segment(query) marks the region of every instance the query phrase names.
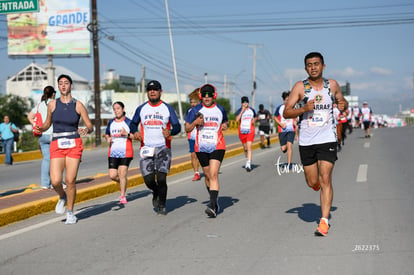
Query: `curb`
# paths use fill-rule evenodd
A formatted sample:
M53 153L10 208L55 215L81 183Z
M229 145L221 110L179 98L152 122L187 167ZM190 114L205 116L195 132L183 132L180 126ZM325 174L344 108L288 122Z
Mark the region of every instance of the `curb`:
M44 213L53 211L58 200L57 196L52 197L29 202L19 205L0 210L0 227L19 221ZM119 192L119 188L117 183L113 181L110 181L77 190L75 203L83 202L112 193ZM186 171L192 169L191 160L189 160L182 163L171 166L168 176L178 174ZM127 188L131 188L143 184L144 182L142 174L132 176L128 177L128 181ZM244 153L244 149L240 145L240 147L226 151L224 158L230 158ZM260 141L257 141L252 144L252 150L260 148ZM277 136L271 138L271 144L275 143L279 140Z

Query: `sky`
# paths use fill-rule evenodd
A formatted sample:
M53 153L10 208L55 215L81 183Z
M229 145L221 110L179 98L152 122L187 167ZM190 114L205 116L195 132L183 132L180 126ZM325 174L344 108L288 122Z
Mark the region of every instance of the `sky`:
M187 94L207 81L217 87L219 97L228 89L232 103L239 107L241 95L251 97L254 71L256 76L255 109L261 103L268 109L272 103L276 107L282 103L281 93L291 89L295 82L306 78L303 58L308 52L317 51L323 54L326 66L324 76L338 81L341 86L350 83L352 95L358 96L360 103L367 101L375 113L394 115L400 110L414 108L414 2L409 0L383 0L313 1L295 0L291 1L271 0L211 0L207 1L191 0L167 1L171 27L172 48L169 34L165 0L132 0L98 1L100 76L104 70L114 69L121 75L134 76L137 80L141 79L143 65L145 69L146 79L159 79L165 92L177 92L177 81L179 92ZM17 73L31 62L46 64L47 58L9 58L7 51L7 28L5 15L0 15L0 93L4 93L7 78ZM64 66L88 80L94 80L92 52L91 57L73 58L54 58L54 64ZM175 79L172 47L174 55L177 74Z

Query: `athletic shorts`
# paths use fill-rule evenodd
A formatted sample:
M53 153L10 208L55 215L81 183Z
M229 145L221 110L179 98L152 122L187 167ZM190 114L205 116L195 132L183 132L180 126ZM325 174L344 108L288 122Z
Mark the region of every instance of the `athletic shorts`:
M287 142L294 143L295 133L294 131L289 131L287 132L283 132L279 133L279 141L281 146L283 146L287 144Z
M68 157L76 159L81 159L83 150L83 146L82 137L81 139L80 137L75 139L75 146L72 148L66 148L64 149L58 148L58 141L57 139L52 141L50 145L50 159L59 158L63 158Z
M189 139L188 138L189 148L189 152L191 153L195 152L195 140Z
M259 126L259 135L263 135L268 136L270 131L270 126Z
M154 153L155 154L151 157L140 158L140 168L142 176L146 176L152 174L156 172L160 172L168 174L170 168L171 162L171 150L170 148L162 147L156 147Z
M210 153L200 152L196 152L196 154L201 166L204 167L210 166L209 165L209 161L212 159L217 160L221 162L224 158L225 152L225 150L216 150Z
M366 129L370 128L370 123L371 125L370 121L363 121L364 129Z
M247 134L243 134L239 133L239 138L240 140L243 144L247 142L253 142L255 137L255 133L253 132L251 132Z
M121 166L125 166L129 167L130 164L133 158L118 158L108 157L108 169L118 169L120 165Z
M360 120L359 116L355 116L354 118L357 122L358 121Z
M330 143L318 144L306 146L300 146L299 144L299 150L301 161L303 166L306 166L311 165L315 163L319 160L322 160L327 161L333 163L337 160L337 142L332 142Z

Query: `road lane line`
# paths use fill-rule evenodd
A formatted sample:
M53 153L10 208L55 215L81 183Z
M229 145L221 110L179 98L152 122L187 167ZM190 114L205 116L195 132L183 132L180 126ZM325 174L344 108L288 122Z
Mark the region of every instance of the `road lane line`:
M360 164L358 170L357 175L356 182L366 182L367 180L367 173L368 165L366 164Z
M65 219L65 216L61 216L59 217L53 218L21 229L1 235L0 236L0 241L34 230L38 229L45 226L61 221ZM221 168L224 168L241 162L241 163L245 161L245 157L240 159L236 159L229 161L225 161ZM185 177L181 177L178 179L174 181L168 182L168 185L171 185L186 181L192 178L193 176L192 174L191 176ZM272 152L273 154L273 150L265 150L261 152L254 155L257 157L270 152ZM75 211L75 215L85 211L79 210L79 211ZM100 208L98 207L94 208L94 207L89 210L96 209Z
M26 227L18 230L1 235L0 236L0 241L8 238L12 237L31 231L42 227L48 225L65 219L64 215L59 217L47 220L43 222Z

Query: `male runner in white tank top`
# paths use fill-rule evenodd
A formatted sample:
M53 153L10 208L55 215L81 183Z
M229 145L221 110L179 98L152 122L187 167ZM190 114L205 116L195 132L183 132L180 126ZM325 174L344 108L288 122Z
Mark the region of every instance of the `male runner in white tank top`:
M322 75L325 68L323 56L317 52L311 52L305 56L305 69L309 77L302 81L298 81L294 86L289 97L283 114L285 118L294 118L299 116L299 149L301 161L304 167L305 177L307 184L316 191L321 190L320 198L322 217L314 234L320 236L326 236L329 228L329 222L330 210L333 198L332 175L334 164L337 159L337 138L335 121L333 115L333 103L336 102L340 111L347 108L348 103L344 98L337 82L332 79L324 79ZM299 107L295 108L296 103L299 103Z

